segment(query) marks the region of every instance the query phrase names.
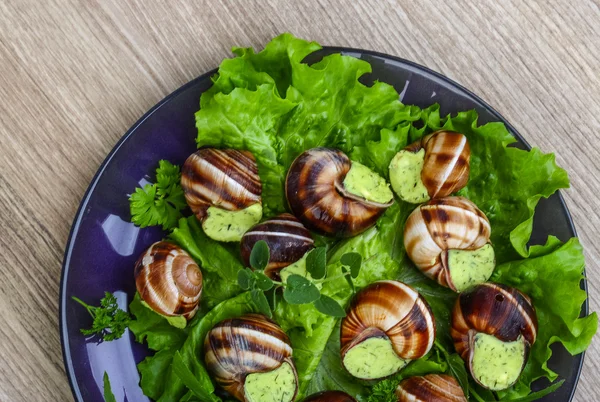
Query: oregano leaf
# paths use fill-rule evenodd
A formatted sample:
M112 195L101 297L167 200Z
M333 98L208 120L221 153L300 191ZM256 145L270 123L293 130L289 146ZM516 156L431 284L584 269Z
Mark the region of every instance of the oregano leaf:
M252 275L245 269L241 269L238 273L237 282L238 280L238 285L244 290L249 290L250 288L250 282Z
M362 261L362 256L358 253L354 252L350 252L345 254L340 258L340 262L344 265L349 267L352 278L357 278L360 272Z
M326 272L326 247L319 247L310 251L307 256L306 263L306 268L312 277L316 279L320 279L324 277Z
M321 295L319 299L313 302L316 309L320 312L327 315L335 317L345 317L346 313L340 304L332 298L325 295Z
M251 290L251 297L253 301L256 305L260 312L270 318L272 317L272 312L267 299L264 293L257 289Z
M285 300L291 304L307 304L319 299L320 295L320 291L314 284L304 277L296 274L292 274L287 279L286 283L287 285L283 294Z
M255 272L254 275L256 282L257 287L261 290L264 291L270 290L273 286L274 285L272 280L264 274L261 272Z
M270 251L267 243L263 240L259 240L259 241L255 243L251 251L250 258L250 266L256 270L264 270L267 266L269 262L270 256Z

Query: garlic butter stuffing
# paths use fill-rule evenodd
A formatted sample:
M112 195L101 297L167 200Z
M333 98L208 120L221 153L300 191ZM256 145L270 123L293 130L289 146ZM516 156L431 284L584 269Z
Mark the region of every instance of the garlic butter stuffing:
M595 314L579 318L586 295L580 288L583 269L582 249L576 238L564 243L550 236L546 245L527 248L536 201L568 186L567 173L556 165L553 156L534 149L529 152L506 146L515 140L501 123L478 124L474 110L443 117L437 104L425 109L402 104L394 87L379 80L364 86L358 79L372 70L367 61L339 54L307 58L321 46L284 34L274 39L263 51L235 48L236 57L223 61L209 91L203 92L196 118L198 150L190 149L188 155L174 154L180 167L162 160L147 184L130 195L132 222L139 226L162 226L167 240L150 247L133 274L139 293L129 306L136 319L110 324L114 311L94 320L94 327L121 330L126 321L138 342L146 342L154 353L138 365L143 393L157 401L256 401L308 401L507 400L528 396L532 381L540 377L557 380L548 363L548 344L561 341L573 354L586 350L598 325ZM536 398L555 390L562 383L558 382L529 397ZM545 317L538 329L535 316ZM322 60L313 65L303 60Z

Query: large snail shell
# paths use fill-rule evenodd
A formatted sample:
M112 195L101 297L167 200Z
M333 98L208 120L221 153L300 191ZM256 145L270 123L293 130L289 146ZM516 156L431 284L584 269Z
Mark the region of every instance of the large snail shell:
M285 362L289 363L293 370L297 380L297 374L292 359L292 349L289 338L277 324L260 314L247 314L241 317L222 321L210 330L205 339L204 345L205 361L208 369L217 383L224 389L240 401L245 401L244 384L248 374L267 372L277 369Z
M384 204L368 201L345 190L343 183L345 177L351 167L351 161L343 152L334 149L320 148L313 148L303 153L295 159L290 168L286 180L286 196L293 213L310 229L326 235L334 235L340 237L349 237L360 233L372 226L391 203Z
M404 243L408 256L423 273L443 286L449 287L456 290L453 286L443 253L450 249L467 250L474 250L488 244L491 231L490 224L486 216L474 203L463 197L454 196L432 200L416 208L407 219L404 231Z
M401 381L397 388L395 393L399 402L468 402L462 389L454 377L442 374L430 374L428 375L411 377Z
M521 335L530 346L534 343L537 335L537 316L529 298L518 290L501 284L493 283L485 283L461 293L457 300L452 313L451 332L457 353L468 363L470 359L471 343L474 333L478 332L494 336L500 340L506 342L516 341Z
M240 151L232 149L225 149L203 148L188 157L182 168L181 184L188 204L194 213L201 221L205 218L207 209L212 205L229 211L238 211L261 202L262 186L254 156L249 151Z
M391 341L393 349L400 358L407 359L417 359L425 355L431 348L435 339L436 328L433 314L427 302L411 287L401 282L395 281L378 281L367 286L356 295L352 302L347 315L341 322L341 351L342 357L353 347L370 337L385 336Z
M309 231L291 214L285 213L268 220L255 226L243 235L241 242L241 255L246 265L249 266L250 253L256 242L263 239L269 247L270 251L270 258L268 266L265 270L265 274L275 280L279 280L279 273L282 269L299 260L310 250L314 247L314 242Z
M167 316L183 316L189 320L196 313L202 290L202 274L196 262L181 248L171 243L161 241L150 246L137 260L134 272L137 290L142 300L158 313Z
M463 188L468 183L470 168L470 147L466 137L462 134L452 131L440 130L424 137L419 141L408 146L407 149L416 152L422 148L425 148L425 158L423 168L421 172L421 178L431 199L445 197Z
M305 399L304 398L304 402L357 402L354 398L344 392L340 391L324 391L310 396Z

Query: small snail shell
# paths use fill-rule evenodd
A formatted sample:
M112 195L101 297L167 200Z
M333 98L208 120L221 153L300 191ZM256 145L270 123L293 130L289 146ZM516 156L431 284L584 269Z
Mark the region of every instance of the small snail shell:
M225 149L203 148L188 157L182 168L181 184L185 195L186 200L192 211L201 222L205 217L207 209L212 205L228 211L236 211L244 209L254 204L261 203L262 186L254 156L250 152L231 149Z
M347 316L343 318L341 325L341 336L340 341L342 361L350 349L372 337L384 337L390 340L393 349L397 356L403 359L417 359L425 355L432 348L435 338L436 327L433 314L427 302L411 287L401 282L395 281L378 281L367 286L355 296L350 306Z
M421 149L425 149L425 156L423 168L421 172L421 178L426 188L431 199L445 197L450 195L462 189L468 182L470 170L470 157L471 153L469 144L466 138L463 134L452 131L440 130L423 137L422 139L410 145L405 149L413 152L417 152Z
M292 359L292 348L288 337L279 326L265 316L258 314L247 314L238 318L224 320L219 323L208 332L204 344L204 351L207 368L217 383L225 390L240 401L246 401L245 385L246 379L250 374L270 372L278 368L284 363L288 363L292 368L295 379L295 388L292 401L297 392L297 374Z
M351 161L344 153L338 150L325 148L313 148L303 153L296 158L289 169L286 181L286 196L292 212L310 229L326 235L334 235L340 237L349 237L359 234L373 225L376 221L393 202L384 204L370 201L349 192L343 186L344 179L351 167Z
M291 214L285 213L268 220L255 226L243 235L241 242L241 255L247 267L249 264L250 254L256 242L263 239L269 247L270 251L270 258L268 266L265 270L265 274L275 280L279 280L279 271L302 258L306 253L314 247L314 242L309 231Z
M493 336L503 342L510 342L515 341L521 337L525 342L525 357L523 361L524 366L529 349L536 339L538 324L535 310L528 297L516 289L505 285L494 283L483 283L460 294L453 309L451 320L451 333L456 351L465 361L469 370L473 375L472 364L475 335L481 333ZM474 374L475 381L479 382Z
M150 246L137 260L134 271L136 286L142 300L146 303L156 312L165 316L183 316L189 320L196 313L202 290L202 274L196 262L181 248L171 243L160 241Z
M428 375L411 377L401 381L397 388L395 393L399 402L468 402L462 389L454 377L443 374L430 374Z
M344 392L340 391L324 391L310 396L305 399L304 398L304 402L357 402L354 398Z
M404 245L409 257L417 267L428 277L435 280L443 286L449 287L453 290L457 290L452 281L447 263L447 251L451 249L462 250L473 250L481 248L488 243L491 231L489 221L483 212L473 203L466 198L454 196L432 200L416 208L407 219L404 231Z

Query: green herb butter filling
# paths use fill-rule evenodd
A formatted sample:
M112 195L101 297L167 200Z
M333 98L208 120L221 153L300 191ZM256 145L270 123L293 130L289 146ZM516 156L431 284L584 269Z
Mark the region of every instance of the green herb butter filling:
M376 337L365 340L352 348L344 355L343 362L345 368L352 376L363 379L377 379L389 376L394 374L407 365L409 361L398 357L395 352L389 339L379 337Z
M384 178L383 178L367 167L357 162L352 162L351 167L346 176L343 183L344 188L349 192L355 195L357 195L369 201L380 203L387 203L393 200L393 194Z
M247 376L245 382L244 387L246 398L248 402L292 402L297 387L296 378L293 370L289 363L284 362L280 367L272 371L264 373L254 373Z
M213 206L209 207L207 211L207 216L202 225L203 229L207 236L215 240L225 242L231 242L240 241L244 233L257 223L262 219L262 208L261 204L254 204L246 208L238 211L229 211Z
M448 251L448 266L451 279L457 291L461 292L472 286L486 282L491 276L495 267L495 255L494 250L491 244L487 244L480 248L475 250L456 250L452 249Z
M404 201L416 204L425 202L430 199L427 189L422 181L421 174L424 165L425 151L426 150L422 149L415 153L407 150L402 150L397 153L392 160L389 166L389 173L391 186L398 196Z
M512 342L504 342L491 335L480 333L475 335L473 352L471 360L471 370L472 374L477 381L485 387L491 390L502 390L507 388L517 381L522 370L525 360L525 340L521 337Z

